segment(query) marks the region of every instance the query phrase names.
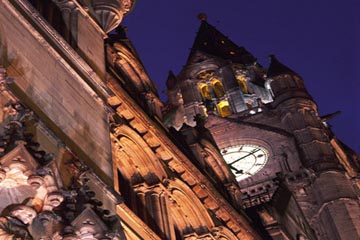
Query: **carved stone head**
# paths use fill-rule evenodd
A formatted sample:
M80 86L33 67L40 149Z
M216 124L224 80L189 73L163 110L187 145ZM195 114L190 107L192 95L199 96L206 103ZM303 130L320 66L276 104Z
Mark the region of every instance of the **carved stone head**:
M32 208L28 206L24 205L17 205L10 211L9 215L12 217L14 217L21 221L23 223L27 225L31 224L34 219L37 215L36 211Z

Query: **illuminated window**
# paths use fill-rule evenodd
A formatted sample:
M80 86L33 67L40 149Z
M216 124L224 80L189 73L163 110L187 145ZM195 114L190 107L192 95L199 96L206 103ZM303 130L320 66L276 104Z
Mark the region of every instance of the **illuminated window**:
M223 97L225 94L224 89L222 84L217 78L213 78L211 82L211 84L213 88L215 94L217 98Z
M232 114L232 112L230 107L228 101L222 101L217 104L219 115L222 117L226 117Z
M208 85L204 83L200 83L199 85L199 89L201 96L205 99L211 100L212 99L209 89Z
M215 74L215 71L211 70L206 70L204 71L203 71L197 74L197 79L207 79L211 77Z
M237 78L237 81L243 93L247 94L248 92L246 81L246 80L245 76L241 75L239 75L235 78Z

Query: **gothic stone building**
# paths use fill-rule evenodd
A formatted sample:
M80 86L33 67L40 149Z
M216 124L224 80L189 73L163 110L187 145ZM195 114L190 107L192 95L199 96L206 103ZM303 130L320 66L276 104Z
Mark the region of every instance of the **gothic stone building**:
M272 56L268 68L262 67L251 54L228 39L203 19L186 65L178 75L170 72L167 82L168 103L164 104L158 98L156 87L149 78L124 30L119 25L122 19L136 5L134 0L0 0L0 239L41 239L45 240L106 239L237 239L245 240L277 239L341 239L348 240L357 239L360 234L359 183L359 156L336 138L326 124L331 115L320 117L315 103L307 91L301 77Z

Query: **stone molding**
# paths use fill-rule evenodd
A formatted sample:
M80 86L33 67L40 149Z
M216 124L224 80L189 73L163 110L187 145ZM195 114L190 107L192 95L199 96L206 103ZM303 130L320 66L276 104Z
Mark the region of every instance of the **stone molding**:
M211 184L187 158L183 153L166 138L165 133L160 132L153 121L146 117L142 110L135 104L131 104L131 99L125 92L113 79L109 79L108 84L109 87L116 95L108 99L108 103L113 107L119 119L125 119L133 129L143 136L148 135L144 140L151 139L151 145L158 146L153 150L161 161L173 172L178 174L179 178L187 184L208 210L228 227L238 238L251 239L258 239L259 237L250 225L247 219L230 206L222 196L214 190Z

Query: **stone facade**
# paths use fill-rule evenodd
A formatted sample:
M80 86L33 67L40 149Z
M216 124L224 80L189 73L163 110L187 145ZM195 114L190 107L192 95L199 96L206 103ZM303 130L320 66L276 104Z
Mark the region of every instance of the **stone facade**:
M324 124L325 119L318 116L316 105L306 91L301 78L274 58L268 70L257 64L254 57L243 48L236 45L203 20L188 61L182 72L177 75L171 73L167 81L169 101L165 104L160 101L154 84L149 78L124 30L118 26L122 19L135 5L135 0L48 0L0 0L0 239L7 239L235 239L356 239L360 230L358 196L358 156L337 139ZM250 165L246 171L228 160L238 153L233 148L256 149L231 161L238 162L261 151L256 157L263 160L254 171Z
M202 143L206 140L223 156L210 161L196 160L205 169L213 169L207 174L221 178L230 171L235 175L241 189L243 206L254 222L260 220L269 238L278 239L356 239L360 235L359 228L360 224L358 180L359 172L359 156L338 140L327 126L326 121L331 115L319 117L316 104L305 88L302 78L271 55L270 66L266 69L259 65L254 57L243 48L236 45L203 19L186 65L178 75L170 74L167 83L169 98L168 111L165 117L167 126L174 128L185 137L187 143L208 152ZM224 159L229 167L222 172L216 170L215 163L223 163ZM199 150L191 148L195 154Z

